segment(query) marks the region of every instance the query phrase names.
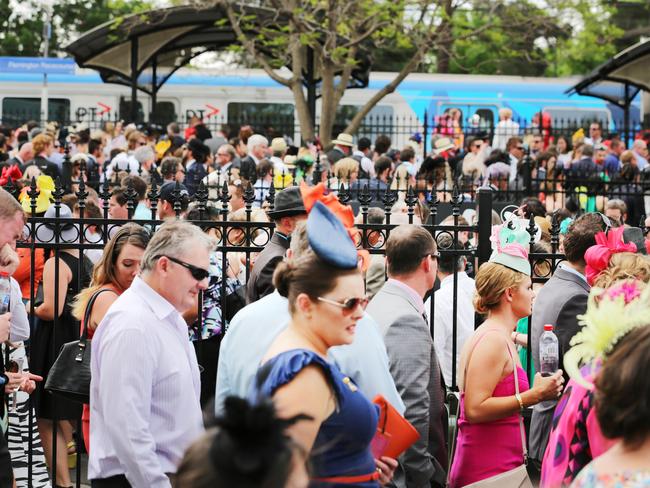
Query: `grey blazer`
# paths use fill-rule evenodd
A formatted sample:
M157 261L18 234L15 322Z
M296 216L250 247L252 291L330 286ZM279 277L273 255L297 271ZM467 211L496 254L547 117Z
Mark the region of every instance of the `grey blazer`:
M531 342L532 356L536 371L540 371L539 342L545 324L551 324L555 327L554 331L558 338L560 358L559 366L564 372L563 359L564 355L570 347L570 340L580 329L577 316L586 311L590 287L584 279L562 268L558 268L554 274L540 290L533 304ZM544 401L534 407L531 421L530 436L530 457L539 460L543 458L549 438L556 401Z
M368 312L378 324L386 345L389 361L390 371L398 391L406 407L405 416L420 434L420 439L401 457L402 473L396 473L393 484L400 488L420 488L445 485L447 460L446 429L447 418L444 403L444 386L428 323L419 311L420 307L407 292L388 280L368 305Z

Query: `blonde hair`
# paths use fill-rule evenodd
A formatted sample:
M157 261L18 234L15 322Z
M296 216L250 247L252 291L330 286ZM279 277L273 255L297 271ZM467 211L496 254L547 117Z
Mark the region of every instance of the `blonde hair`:
M620 159L621 164L624 164L631 163L634 158L635 160L635 156L632 150L626 150L621 154Z
M608 288L617 281L628 279L636 279L648 284L650 280L650 259L646 256L629 252L612 254L607 268L601 272L595 280L593 286L600 288Z
M339 182L348 182L353 172L359 172L359 162L352 158L343 158L335 163L334 168L334 173Z
M475 279L475 286L476 290L473 303L476 311L481 314L487 314L498 306L504 293L508 289L519 286L524 280L526 275L500 264L491 262L486 262L479 269Z
M504 107L504 108L499 109L499 116L507 119L511 119L513 114L512 110Z
M33 151L35 155L38 155L44 151L49 145L53 144L53 139L49 135L45 134L38 134L32 141Z

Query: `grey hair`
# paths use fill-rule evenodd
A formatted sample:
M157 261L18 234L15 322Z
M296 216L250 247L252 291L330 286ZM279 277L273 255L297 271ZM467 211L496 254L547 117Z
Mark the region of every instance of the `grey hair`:
M187 222L177 220L164 223L158 228L149 242L142 258L141 269L145 273L154 269L156 258L161 255L166 255L180 259L184 251L186 251L190 243L198 243L203 246L208 252L212 252L216 247L216 242L210 237L202 231L199 227Z
M268 139L265 137L259 134L254 134L249 137L249 138L247 142L247 147L249 152L251 152L253 148L257 146L262 144L266 144L268 147Z
M151 160L155 160L155 154L153 150L150 146L141 146L136 149L133 154L134 159L139 163L142 164L146 162Z

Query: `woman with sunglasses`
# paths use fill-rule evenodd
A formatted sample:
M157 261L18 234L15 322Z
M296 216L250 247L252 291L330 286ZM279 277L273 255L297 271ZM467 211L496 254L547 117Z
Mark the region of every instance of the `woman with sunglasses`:
M86 326L88 338L91 339L97 327L110 307L121 293L128 289L139 272L141 259L149 239L149 234L143 227L130 223L121 227L106 245L101 260L95 265L90 286L79 293L76 298L73 307L73 314L81 324L81 335ZM89 404L83 404L82 425L84 443L88 453L90 448L89 441L90 409ZM88 324L83 322L86 313L90 313ZM86 310L94 296L90 311Z
M342 223L321 203L317 201L308 218L307 233L311 249L299 257L281 263L275 271L274 284L278 292L288 298L291 321L272 343L263 360L255 382L255 398L272 397L280 416L286 419L302 413L314 419L298 422L289 429L290 436L310 454L312 487L338 486L376 487L390 480L397 464L395 460L384 457L375 461L369 448L377 427L377 410L363 395L352 381L326 359L329 347L352 343L357 322L362 316L367 302L362 274L357 265L357 252Z

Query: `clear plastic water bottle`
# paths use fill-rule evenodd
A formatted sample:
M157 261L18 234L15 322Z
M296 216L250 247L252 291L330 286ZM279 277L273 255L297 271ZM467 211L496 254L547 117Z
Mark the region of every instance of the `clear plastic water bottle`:
M541 367L540 373L544 376L549 376L555 373L559 367L559 350L558 339L553 330L553 325L547 324L544 327L544 331L540 339L539 346L539 351Z
M0 315L4 314L10 311L11 291L11 284L9 274L5 272L0 272Z

